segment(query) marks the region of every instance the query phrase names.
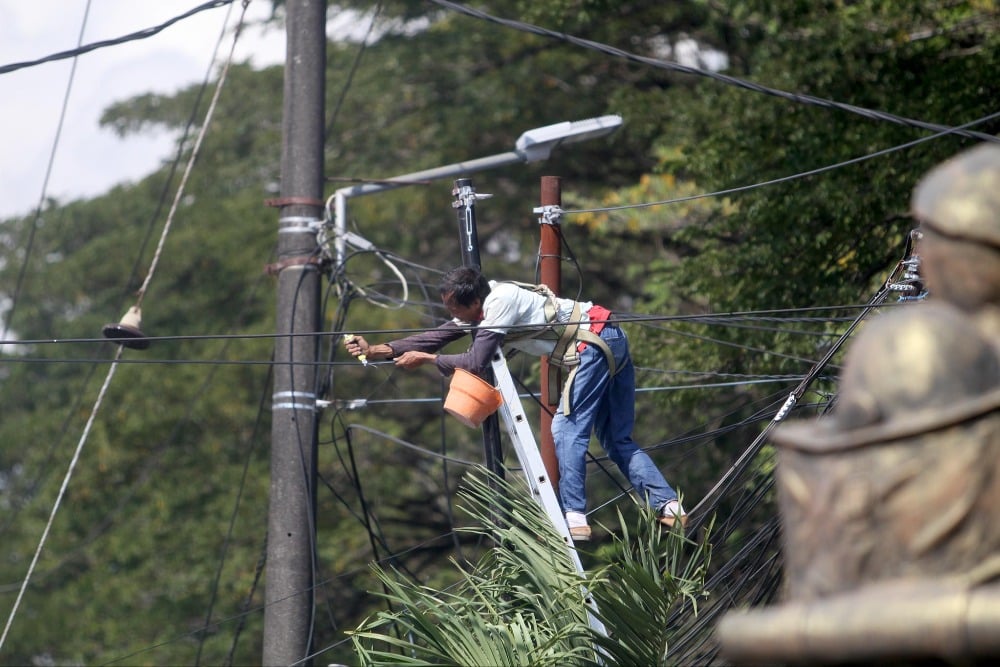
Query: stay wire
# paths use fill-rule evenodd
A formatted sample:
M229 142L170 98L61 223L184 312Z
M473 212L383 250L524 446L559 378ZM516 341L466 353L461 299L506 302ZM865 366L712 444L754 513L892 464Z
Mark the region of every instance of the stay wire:
M217 82L214 93L183 173L165 223L147 274L137 293L136 307L140 307L148 287L156 270L160 258L175 215L184 194L186 185L198 156L202 142L207 134L224 85L234 57L236 46L243 28L246 11L250 0L242 0L242 12L234 34L229 54L224 63ZM216 4L232 2L234 0L216 0Z
M0 639L0 649L2 649L12 625L22 599L33 573L57 513L62 502L88 436L115 372L117 365L112 365L109 369L82 434L73 455L49 517L11 611ZM119 346L118 355L122 355L123 346Z

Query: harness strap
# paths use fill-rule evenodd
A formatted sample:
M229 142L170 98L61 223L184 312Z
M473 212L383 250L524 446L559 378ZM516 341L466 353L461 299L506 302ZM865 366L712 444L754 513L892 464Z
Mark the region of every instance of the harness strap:
M548 386L549 392L548 402L550 405L559 403L564 414L568 416L572 409L570 397L572 384L580 363L579 343L593 344L603 353L608 364L609 375L613 377L618 370L614 354L600 336L587 329L583 329L579 326L581 315L578 301L574 306L572 314L553 350L550 359ZM560 401L558 382L558 371L561 367L571 369L562 389Z
M610 376L614 376L618 371L614 355L606 343L595 332L579 327L582 315L579 302L575 302L569 321L562 325L558 321L557 297L547 285L541 284L536 285L514 281L507 281L517 286L541 294L545 297L544 314L548 326L541 330L527 330L520 332L509 332L506 339L541 338L559 336L549 359L547 404L559 405L564 414L569 415L571 411L570 390L580 363L580 344L591 344L601 350L607 360ZM560 391L558 374L560 369L569 369L568 375Z

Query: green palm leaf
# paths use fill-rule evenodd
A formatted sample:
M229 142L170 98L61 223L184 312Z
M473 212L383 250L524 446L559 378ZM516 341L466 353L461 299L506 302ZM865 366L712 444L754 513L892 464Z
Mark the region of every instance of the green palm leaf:
M679 601L696 602L701 596L708 549L695 545L678 531L664 534L650 515L640 509L635 535L626 529L605 555L590 555L600 562L587 573L579 573L559 534L524 485L492 478L484 469L468 479L461 492L464 509L482 525L467 530L492 537L498 545L470 569L455 562L458 578L448 591L435 590L403 579L398 573L375 566L375 572L385 585L384 597L394 611L381 611L350 634L362 664L505 666L626 665L668 665L669 615ZM593 629L588 619L591 612L604 624L607 635ZM503 508L497 512L498 492L502 493ZM596 601L596 610L586 604L588 595Z

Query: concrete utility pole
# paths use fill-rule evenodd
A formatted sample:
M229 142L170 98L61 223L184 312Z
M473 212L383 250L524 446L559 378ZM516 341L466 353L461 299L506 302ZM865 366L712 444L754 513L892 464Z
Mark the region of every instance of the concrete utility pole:
M561 210L561 179L553 176L543 176L541 180L540 202L541 206L540 227L540 251L541 255L539 263L540 282L548 286L556 295L560 295L561 283L561 239L559 227L561 220L560 216L554 213ZM559 472L553 437L551 430L552 416L559 407L558 401L554 404L549 401L549 361L547 355L541 359L541 395L544 408L541 412L540 422L541 440L541 455L546 471L558 497Z
M287 0L286 5L286 55L283 108L283 146L281 162L281 196L271 204L280 208L276 270L278 279L272 421L271 478L267 546L266 590L262 665L309 664L313 610L317 427L315 416L315 362L318 355L318 335L319 321L320 286L315 223L321 220L324 171L324 109L326 0Z

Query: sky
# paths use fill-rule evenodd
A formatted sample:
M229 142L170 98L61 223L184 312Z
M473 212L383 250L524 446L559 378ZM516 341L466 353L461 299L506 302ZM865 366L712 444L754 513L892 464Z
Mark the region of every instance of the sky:
M99 126L100 115L110 104L147 92L169 94L205 79L219 45L219 63L230 54L233 31L243 7L238 0L226 6L206 10L178 22L149 37L91 51L76 58L75 73L72 58L43 63L0 74L0 220L33 213L44 195L64 202L101 195L116 184L139 181L173 156L175 137L163 133L122 138ZM40 59L53 54L158 26L205 3L199 0L0 0L0 67ZM280 25L265 31L255 23L270 15L270 0L250 0L246 15L247 25L237 43L235 58L260 67L284 62L286 36ZM64 100L67 106L60 131Z

